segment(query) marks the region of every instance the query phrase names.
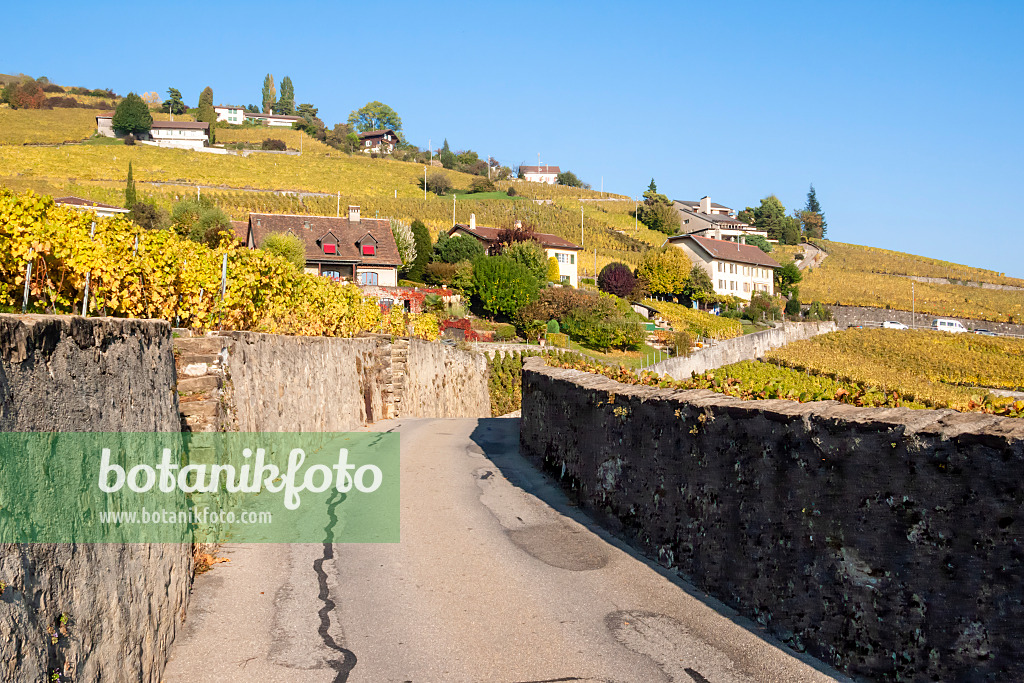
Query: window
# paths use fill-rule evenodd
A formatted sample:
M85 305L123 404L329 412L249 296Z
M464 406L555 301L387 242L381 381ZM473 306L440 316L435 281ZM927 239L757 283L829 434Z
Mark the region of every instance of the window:
M565 283L570 281L570 277L567 275L560 275L560 282Z
M730 281L730 290L736 290L736 281Z
M339 271L333 270L325 270L321 272L321 275L325 277L329 277L333 279L340 279L341 275Z
M358 276L358 281L360 285L378 285L378 274L375 272L360 272Z
M575 262L574 258L575 256L574 254L570 254L570 264L574 264Z
M718 272L724 272L724 265L722 262L718 262Z
M370 140L366 140L365 142L365 146L368 147L369 147L371 143Z
M362 245L362 256L375 256L375 245L369 244L365 244L367 245Z
M743 290L746 294L750 292L750 284L744 281L743 286Z
M325 254L337 254L337 245L332 243L326 243L322 245L322 249Z
M718 283L719 289L725 290L725 281L721 279L719 279Z

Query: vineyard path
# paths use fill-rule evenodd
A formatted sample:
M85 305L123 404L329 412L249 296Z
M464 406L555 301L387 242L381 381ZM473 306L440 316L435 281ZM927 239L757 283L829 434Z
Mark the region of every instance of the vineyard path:
M827 256L827 253L813 245L809 243L805 243L801 246L803 247L804 259L797 262L797 268L803 270L812 267L819 267Z

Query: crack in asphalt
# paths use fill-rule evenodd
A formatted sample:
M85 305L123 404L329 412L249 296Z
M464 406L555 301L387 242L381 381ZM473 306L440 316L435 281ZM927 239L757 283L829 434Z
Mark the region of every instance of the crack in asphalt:
M325 529L325 537L322 557L313 562L313 569L317 576L319 587L318 599L324 604L318 612L320 623L318 632L326 647L342 654L342 658L333 660L329 666L337 672L334 683L346 683L357 662L356 654L336 643L330 633L331 613L336 607L336 603L331 599L327 579L327 574L323 567L325 561L334 560L334 527L338 520L336 509L347 497L344 493L333 491L328 501L328 513L329 521Z

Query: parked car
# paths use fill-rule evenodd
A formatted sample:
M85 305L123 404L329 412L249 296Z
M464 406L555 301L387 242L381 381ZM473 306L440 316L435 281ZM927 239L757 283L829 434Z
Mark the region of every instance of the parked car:
M882 328L891 329L906 330L910 328L906 325L897 321L884 321L882 324Z
M964 333L968 332L967 328L960 322L956 320L939 318L933 320L931 327L932 330L943 331L954 333Z
M972 331L976 334L986 336L997 336L996 333L990 331L990 330L983 328L977 328Z

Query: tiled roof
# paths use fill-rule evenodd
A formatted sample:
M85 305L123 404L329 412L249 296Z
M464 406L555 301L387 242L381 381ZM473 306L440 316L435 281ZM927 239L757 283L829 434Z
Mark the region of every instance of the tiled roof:
M527 173L536 173L547 174L552 173L557 174L561 172L559 166L545 165L540 166L520 166L520 172L524 174Z
M385 129L362 132L357 135L361 139L380 137L388 133L395 137L398 137L398 135L394 130L389 128L390 129Z
M267 234L292 232L304 242L306 260L327 263L354 263L366 265L399 267L403 264L390 228L390 220L362 218L358 223L350 222L347 217L333 217L250 213L248 226L252 229L255 246L259 246ZM356 243L368 233L377 241L376 255L372 256L362 256ZM320 244L333 242L337 241L337 254L325 254Z
M685 205L692 208L700 208L700 201L682 200L673 200L674 202ZM710 207L714 209L724 209L731 210L730 208L720 204L711 201Z
M449 231L449 235L460 230L470 234L489 244L498 241L498 236L502 229L477 225L473 228L465 224L457 224ZM583 248L557 235L545 233L534 233L534 237L545 247L557 249L576 250L582 250Z
M101 209L110 210L118 212L126 212L129 210L124 208L97 202L74 196L67 196L53 199L56 204Z
M235 237L242 242L246 242L248 234L248 221L235 221L230 221Z
M686 240L690 240L709 254L715 259L775 268L782 266L756 246L692 235L678 235L667 238L669 242L674 243Z

